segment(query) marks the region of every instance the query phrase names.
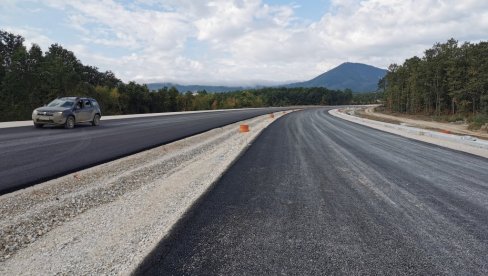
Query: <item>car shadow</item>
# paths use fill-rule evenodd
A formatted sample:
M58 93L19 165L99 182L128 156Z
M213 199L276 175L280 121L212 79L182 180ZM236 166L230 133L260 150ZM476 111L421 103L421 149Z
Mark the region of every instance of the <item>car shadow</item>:
M62 125L45 125L42 127L37 129L41 131L44 130L57 130L55 129L62 130L68 130L85 129L95 128L94 129L98 128L97 126L96 128L91 125L91 123L83 123L79 124L76 124L73 129L67 129Z

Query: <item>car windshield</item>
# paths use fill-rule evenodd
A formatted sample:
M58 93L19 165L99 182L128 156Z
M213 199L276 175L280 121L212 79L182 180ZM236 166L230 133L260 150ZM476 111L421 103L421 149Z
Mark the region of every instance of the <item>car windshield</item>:
M46 106L51 107L72 107L74 105L74 101L72 101L61 99L55 99L55 100L51 102Z

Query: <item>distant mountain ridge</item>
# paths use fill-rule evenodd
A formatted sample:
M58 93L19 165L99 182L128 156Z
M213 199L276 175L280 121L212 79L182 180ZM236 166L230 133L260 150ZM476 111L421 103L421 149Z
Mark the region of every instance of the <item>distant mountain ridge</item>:
M339 90L350 89L354 92L360 93L363 92L372 92L378 90L378 81L386 75L387 70L378 68L373 66L359 63L354 63L346 62L308 81L289 84L285 87L325 87L332 90Z
M378 81L386 75L387 70L379 68L366 64L346 62L308 81L281 85L271 86L274 87L286 87L290 88L299 87L303 87L307 88L314 87L325 87L332 90L341 90L350 89L354 92L360 93L377 91ZM183 92L189 91L194 92L204 90L208 92L225 92L236 91L246 89L252 89L261 88L267 86L256 86L250 87L238 86L234 87L228 86L187 85L182 85L170 83L147 83L149 90L157 90L166 87L175 87L178 91Z

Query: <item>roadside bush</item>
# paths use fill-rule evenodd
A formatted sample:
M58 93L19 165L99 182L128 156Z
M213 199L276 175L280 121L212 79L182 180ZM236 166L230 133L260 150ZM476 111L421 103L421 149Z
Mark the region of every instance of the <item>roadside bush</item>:
M485 128L486 130L486 126L488 123L488 115L484 114L478 114L469 119L469 124L468 129L471 130L478 130L482 128Z
M454 114L456 115L452 115L447 118L447 121L450 122L456 122L463 121L463 122L465 121L465 117L460 114Z

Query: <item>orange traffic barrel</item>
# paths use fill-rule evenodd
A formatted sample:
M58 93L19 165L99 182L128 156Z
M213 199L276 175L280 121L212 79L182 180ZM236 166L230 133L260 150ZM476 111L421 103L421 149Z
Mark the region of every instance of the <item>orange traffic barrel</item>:
M245 132L249 132L249 125L245 124L241 124L239 130L241 133Z

